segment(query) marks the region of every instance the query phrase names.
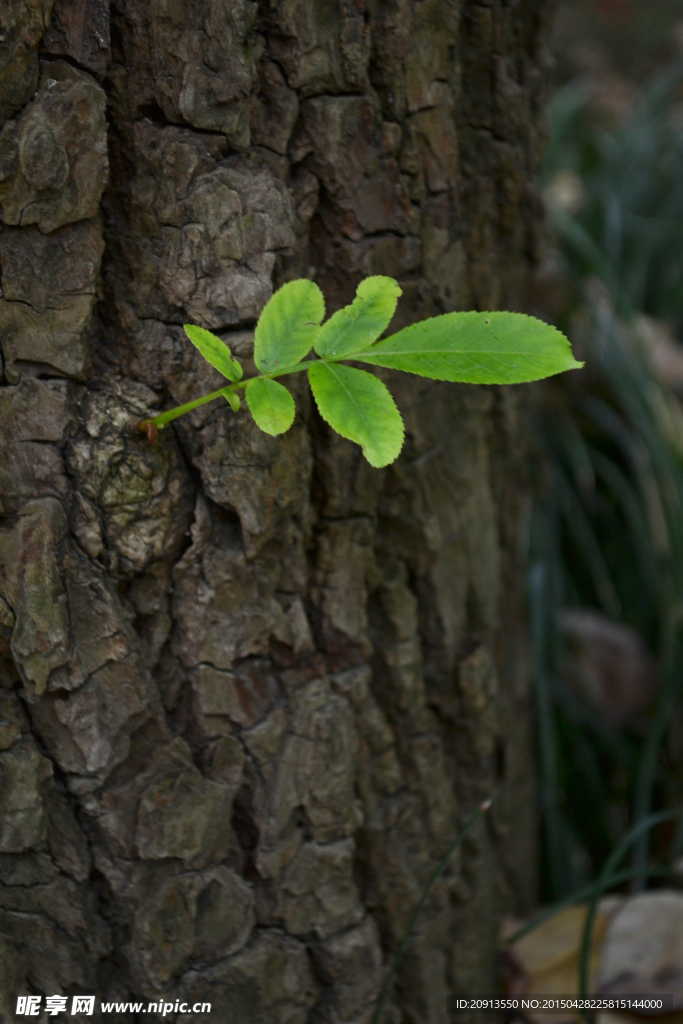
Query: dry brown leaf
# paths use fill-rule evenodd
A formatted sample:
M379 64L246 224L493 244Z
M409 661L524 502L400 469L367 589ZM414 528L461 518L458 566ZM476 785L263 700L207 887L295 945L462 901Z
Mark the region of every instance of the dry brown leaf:
M544 995L565 996L579 995L579 964L581 943L588 905L583 904L562 910L511 946L516 964L521 971L508 986L508 994L540 996ZM590 990L594 991L599 965L602 945L608 926L623 902L620 897L608 897L600 902L593 929L590 964ZM533 1012L526 1015L538 1024L561 1024L578 1020L577 1015L569 1013L565 1016ZM513 929L509 927L503 933L509 935Z
M683 893L670 890L659 890L627 898L609 897L600 902L594 926L590 965L590 992L618 996L639 995L674 995L675 1012L657 1016L657 1024L683 1024ZM506 993L510 995L578 995L580 950L587 908L585 904L563 910L515 943L504 947L504 958L507 969ZM653 1024L653 1015L621 1014L597 1014L597 1024ZM529 1012L528 1018L538 1024L568 1024L579 1019L577 1015L562 1016ZM503 931L503 942L520 927L520 921L507 921Z
M657 890L636 895L627 900L611 922L604 943L598 982L600 992L624 994L673 995L677 1007L683 1010L683 893L669 890ZM683 1021L683 1011L679 1018Z

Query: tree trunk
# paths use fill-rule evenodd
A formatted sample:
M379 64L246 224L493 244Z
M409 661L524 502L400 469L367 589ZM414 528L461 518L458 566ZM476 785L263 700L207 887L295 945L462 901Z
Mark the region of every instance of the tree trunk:
M536 177L543 122L543 0L53 0L7 0L0 19L0 185L2 297L0 608L0 1017L13 1021L18 994L96 993L99 999L211 1002L213 1019L234 1024L366 1021L421 893L467 815L487 796L495 801L428 900L401 968L385 1020L445 1024L449 993L494 991L498 913L533 898L535 829L530 700L523 620L524 433L518 424L524 389L475 388L387 374L406 421L407 441L398 463L380 472L323 425L298 377L296 423L284 437L270 438L222 402L204 406L150 442L130 429L142 416L220 386L181 330L188 320L219 332L248 365L255 320L274 287L293 277L313 276L332 310L350 300L361 277L375 272L397 277L404 291L394 326L456 308L518 308L541 232ZM103 1020L149 1020L130 1011Z

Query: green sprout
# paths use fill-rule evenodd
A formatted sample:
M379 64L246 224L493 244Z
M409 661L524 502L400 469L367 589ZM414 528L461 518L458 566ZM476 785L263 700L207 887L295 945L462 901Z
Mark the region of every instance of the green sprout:
M275 378L306 370L315 401L322 418L340 435L360 445L369 464L380 469L398 457L404 441L403 421L386 384L370 372L343 364L346 360L399 370L438 380L479 384L511 384L533 381L584 365L574 360L569 342L556 328L527 315L507 312L451 312L412 325L387 338L377 341L392 319L401 290L395 279L375 275L360 282L354 301L324 321L325 300L317 284L304 278L284 284L265 305L255 329L254 359L259 375L243 380L243 370L225 342L204 328L187 324L184 331L205 359L232 383L226 386L139 424L152 437L170 421L222 396L236 413L240 407L239 391L243 390L251 414L262 431L274 436L287 432L295 418L295 402L289 390ZM306 359L313 348L318 358Z

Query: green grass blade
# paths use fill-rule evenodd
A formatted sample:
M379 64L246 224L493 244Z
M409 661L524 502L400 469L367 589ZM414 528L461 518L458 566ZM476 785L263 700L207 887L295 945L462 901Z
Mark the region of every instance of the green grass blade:
M620 601L599 542L596 537L591 523L585 513L577 494L559 465L556 465L554 474L556 491L559 504L563 511L568 531L573 538L591 576L598 600L605 611L615 619L619 616L621 609Z
M412 935L416 923L423 908L435 885L444 873L453 855L483 815L491 807L491 800L487 800L473 813L456 837L430 879L422 894L417 906L408 924L405 934L377 1000L376 1007L371 1020L371 1024L379 1024L381 1017L381 1013Z
M657 557L652 541L647 520L647 513L641 497L631 482L614 461L595 450L593 456L596 472L604 481L611 493L616 507L620 508L628 527L629 537L638 566L640 577L647 590L650 603L654 606L658 601L658 586Z
M603 893L636 877L640 869L628 868L613 874L603 883L594 881L578 889L539 914L529 922L518 929L510 936L505 939L505 945L513 945L565 909L583 901L592 898L598 888ZM667 878L677 873L675 866L668 867L655 865L646 867L645 872L648 877L661 878Z
M607 860L597 880L590 902L583 931L580 952L580 970L579 985L581 998L588 995L589 981L589 966L592 935L599 900L608 887L610 879L618 865L629 849L640 837L656 825L668 820L675 820L681 815L681 811L671 812L666 811L650 815L637 823L624 837Z
M651 809L660 753L670 722L675 703L681 692L683 679L681 664L681 628L683 624L683 609L679 606L673 606L666 624L662 657L661 684L654 715L642 751L636 784L634 803L634 820L645 820ZM633 865L644 874L648 858L648 836L645 831L634 845Z
M585 273L593 273L605 280L607 284L612 284L613 274L608 258L587 229L577 220L556 207L551 207L549 213L550 222L557 233L573 251L582 263L581 270Z

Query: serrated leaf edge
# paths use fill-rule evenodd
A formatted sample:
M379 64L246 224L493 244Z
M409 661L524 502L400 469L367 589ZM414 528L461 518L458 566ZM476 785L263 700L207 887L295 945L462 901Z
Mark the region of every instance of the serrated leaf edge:
M531 321L536 324L541 324L546 328L559 335L566 343L572 363L560 371L552 371L531 381L520 381L508 386L515 386L519 383L532 383L571 370L583 368L586 362L574 359L572 347L569 338L557 327L529 314L513 311L498 310L488 311L465 310L436 315L406 326L393 334L374 343L369 347L346 358L366 362L369 365L382 365L371 358L365 360L365 356L377 356L377 346L387 343L408 329L422 327L431 321L454 314L462 318L477 318L494 315L498 316L502 314ZM426 374L422 374L415 370L405 370L401 369L396 372L403 372L433 380L439 379ZM504 356L520 355L530 359L528 352L505 351ZM457 350L468 355L476 355L480 350L463 350ZM481 350L484 354L491 355L496 354L487 350ZM495 385L479 384L478 386L501 386ZM400 355L400 353L387 353L387 355ZM433 354L426 352L422 354Z
M264 305L258 317L254 333L254 361L260 375L266 375L274 371L271 369L262 370L256 361L257 353L257 335L262 322L263 317L269 305L282 289L287 287L287 285L299 283L303 281L307 281L315 287L322 304L322 313L319 321L313 320L304 321L304 326L317 326L319 329L325 319L326 309L326 304L324 294L318 283L307 278L299 278L285 283L273 293ZM314 346L314 339L311 343L311 350Z
M183 324L183 329L191 343L197 350L205 361L225 377L233 383L239 382L243 377L243 368L240 362L234 356L230 348L229 344L222 339L212 331L197 324ZM226 356L228 363L234 365L234 369L235 377L231 377L212 363L207 358L198 346L193 340L188 329L198 329L204 331L226 348L227 352Z
M340 334L340 339L363 314L363 309L359 310L354 317L349 312L358 301L369 302L364 296L360 294L360 289L368 282L378 279L389 281L396 286L397 292L393 296L396 300L393 311L386 326L390 323L394 316L397 303L403 292L397 281L387 275L377 274L365 278L359 283L353 300L345 306L333 313L321 326L321 331L334 317L344 314L348 317L349 323ZM329 349L323 354L317 348L317 339L313 347L318 356L330 362L335 361L340 362L345 359L350 359L354 356L352 352L340 357L336 360L329 359ZM369 342L370 346L376 343L382 332L381 330L378 335Z
M401 452L405 441L405 425L403 419L393 396L386 385L380 378L366 370L361 371L378 380L384 386L393 406L396 411L400 425L400 444L397 452L393 459L386 463L379 464L373 461L368 457L365 446L355 438L349 436L331 424L320 407L317 397L312 387L311 390L318 411L325 422L339 435L361 447L364 456L370 465L376 468L383 468L393 463L397 459ZM338 364L321 358L320 363L331 368ZM309 387L310 385L310 374L309 377ZM348 389L344 389L349 394ZM357 406L355 402L353 404Z

